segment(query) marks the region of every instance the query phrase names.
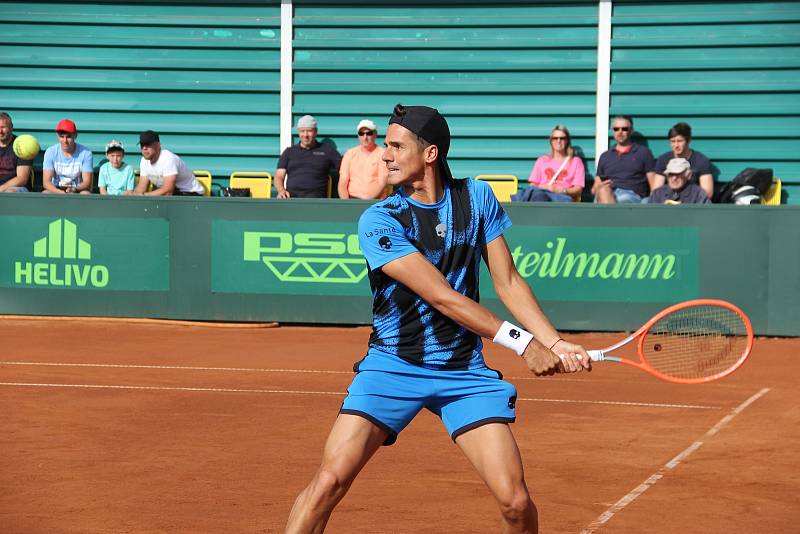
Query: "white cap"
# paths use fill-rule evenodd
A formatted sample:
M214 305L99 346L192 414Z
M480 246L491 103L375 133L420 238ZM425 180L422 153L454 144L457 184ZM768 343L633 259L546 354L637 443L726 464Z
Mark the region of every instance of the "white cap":
M690 169L690 162L683 158L672 158L668 163L665 170L665 174L681 174Z
M106 152L112 148L116 148L120 149L124 151L124 147L122 142L117 140L112 140L106 144L105 149L106 147Z
M298 120L297 124L297 128L317 128L317 121L313 116L309 115L304 115Z
M366 119L359 121L356 132L360 132L364 128L371 130L369 131L377 132L377 126L373 121Z

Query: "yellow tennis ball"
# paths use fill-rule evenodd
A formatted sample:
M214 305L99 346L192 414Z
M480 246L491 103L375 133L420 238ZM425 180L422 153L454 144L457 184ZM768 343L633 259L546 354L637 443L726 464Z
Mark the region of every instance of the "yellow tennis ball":
M40 146L38 141L34 136L25 134L19 136L14 140L13 147L14 152L20 159L27 160L32 160L37 156L40 150Z

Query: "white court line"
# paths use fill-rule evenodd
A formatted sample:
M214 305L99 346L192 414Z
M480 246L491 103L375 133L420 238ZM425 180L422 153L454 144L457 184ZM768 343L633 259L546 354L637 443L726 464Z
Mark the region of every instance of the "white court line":
M256 372L324 374L355 374L352 370L345 371L327 370L301 369L261 368L219 367L189 366L147 365L123 364L79 363L44 362L10 361L0 361L0 365L35 366L70 367L99 368L112 368L185 370L211 371ZM503 376L508 380L553 380L549 377L538 376ZM587 382L590 378L570 378L559 376L558 382Z
M37 387L62 388L114 389L131 390L185 391L204 392L224 392L247 393L295 394L316 395L334 395L345 396L343 392L308 391L292 390L241 389L225 388L172 387L164 386L116 385L74 384L32 383L22 383L0 382L0 386Z
M39 366L68 367L113 368L148 369L196 370L213 371L237 371L260 372L297 373L340 374L353 374L353 371L339 371L296 369L254 368L222 367L180 366L151 365L117 364L71 363L35 362L9 361L0 361L0 365Z
M345 392L285 390L251 389L221 388L180 387L164 386L122 385L72 384L38 383L6 382L0 382L0 386L23 387L105 389L176 391L217 392L276 394L334 395L344 396ZM656 408L707 409L718 409L717 407L688 405L628 402L616 401L603 401L535 398L519 398L518 401L568 403L652 407Z
M667 472L677 466L703 445L702 439L696 441L668 462L660 469L641 484L614 504L580 533L583 534L591 534L606 523L617 513L623 509L660 480ZM725 426L737 415L768 392L771 388L763 388L757 393L753 395L724 417L705 433L703 439L712 437Z

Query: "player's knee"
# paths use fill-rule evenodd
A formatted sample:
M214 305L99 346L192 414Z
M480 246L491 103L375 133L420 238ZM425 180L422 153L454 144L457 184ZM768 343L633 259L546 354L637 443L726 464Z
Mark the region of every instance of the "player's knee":
M339 476L335 472L328 469L322 468L317 474L314 486L314 492L318 499L325 502L337 502L343 497L350 485L351 481Z
M530 517L533 509L533 504L527 491L523 489L516 489L509 492L498 500L501 512L507 521L513 524L525 521L526 519Z

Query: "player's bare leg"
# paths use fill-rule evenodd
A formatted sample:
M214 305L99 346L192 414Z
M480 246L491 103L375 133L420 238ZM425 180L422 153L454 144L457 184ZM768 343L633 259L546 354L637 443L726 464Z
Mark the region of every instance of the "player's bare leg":
M494 423L481 426L465 433L456 438L456 442L476 469L496 499L500 508L503 520L503 532L533 534L538 533L538 515L524 479L522 460L511 430L507 424Z
M345 495L359 472L387 438L387 433L363 417L347 414L340 414L333 426L325 446L321 465L310 483L296 499L291 511L286 529L286 533L322 533L333 510Z

